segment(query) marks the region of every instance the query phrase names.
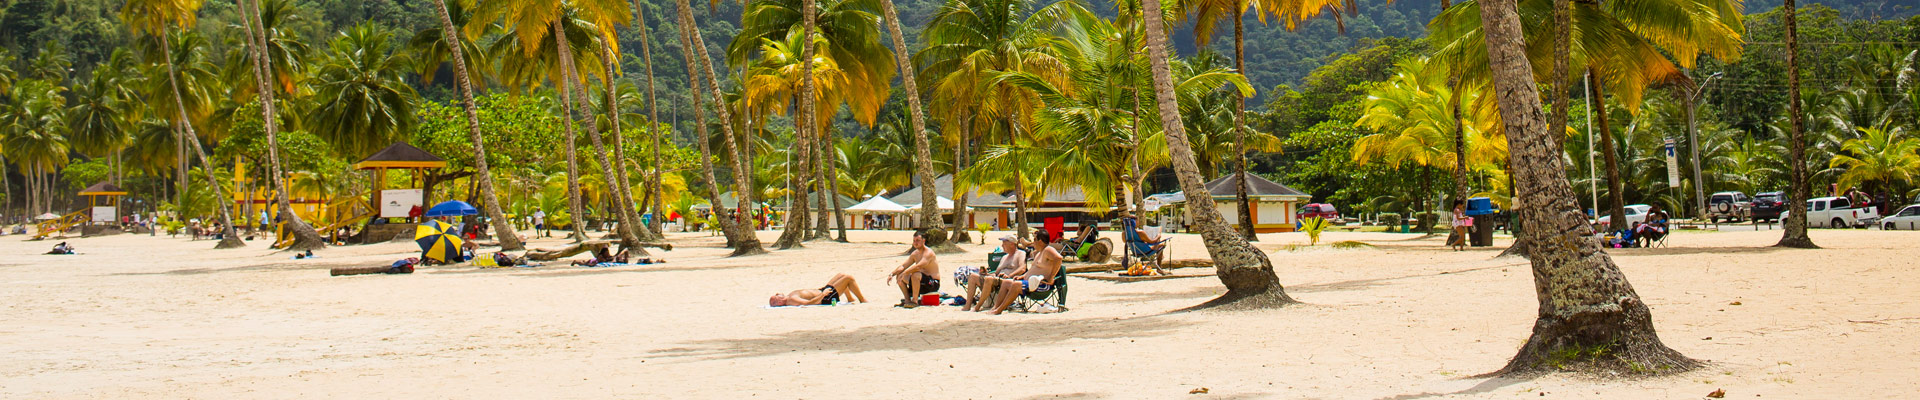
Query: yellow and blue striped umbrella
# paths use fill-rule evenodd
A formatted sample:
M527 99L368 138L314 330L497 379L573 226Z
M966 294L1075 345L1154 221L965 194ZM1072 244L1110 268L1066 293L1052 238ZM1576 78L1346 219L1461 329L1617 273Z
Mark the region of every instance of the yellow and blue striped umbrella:
M438 220L430 220L417 226L415 240L420 246L423 251L423 258L432 259L444 262L450 262L461 259L461 248L463 242L453 230L453 226Z

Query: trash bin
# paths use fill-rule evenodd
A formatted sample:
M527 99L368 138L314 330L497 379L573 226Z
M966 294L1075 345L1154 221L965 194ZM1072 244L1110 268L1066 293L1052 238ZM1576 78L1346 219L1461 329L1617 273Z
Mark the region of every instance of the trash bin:
M1489 198L1485 197L1477 197L1468 199L1465 215L1474 218L1474 229L1469 237L1469 245L1476 247L1486 247L1492 245L1492 235L1497 225L1494 217L1498 210L1494 208Z

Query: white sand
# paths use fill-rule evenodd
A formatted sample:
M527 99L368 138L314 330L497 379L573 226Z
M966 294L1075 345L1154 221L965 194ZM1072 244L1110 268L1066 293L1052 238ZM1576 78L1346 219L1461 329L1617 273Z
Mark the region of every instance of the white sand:
M1278 251L1272 258L1284 285L1305 305L1258 312L1165 314L1222 293L1218 279L1204 278L1121 284L1071 278L1068 313L990 316L944 307L907 310L891 307L899 292L883 283L885 273L902 260L904 232L851 232L855 244L814 242L806 249L728 260L715 237L678 234L667 265L597 269L557 266L532 269L427 268L411 275L327 276L327 267L381 265L414 251L412 243L330 248L317 260L292 260L258 242L242 250L214 251L213 242L141 236L71 239L82 255L37 256L53 244L0 236L0 398L933 398L1541 398L1699 398L1720 387L1732 398L1898 398L1920 393L1920 307L1915 300L1920 233L1818 230L1813 236L1826 250L1769 250L1779 231L1677 234L1672 248L1613 252L1652 310L1665 343L1690 356L1712 361L1704 370L1665 378L1607 381L1557 375L1523 381L1471 377L1500 368L1529 333L1537 303L1524 259L1491 259L1498 249L1449 252L1436 237L1409 241L1416 235L1328 233L1326 240L1364 240L1380 249ZM834 271L854 275L874 302L848 306L766 310L764 299L773 292L820 286ZM1206 256L1197 236L1180 236L1173 251L1180 259ZM944 268L983 261L986 247L975 245L966 254L943 256ZM1306 241L1301 233L1262 235L1262 249Z

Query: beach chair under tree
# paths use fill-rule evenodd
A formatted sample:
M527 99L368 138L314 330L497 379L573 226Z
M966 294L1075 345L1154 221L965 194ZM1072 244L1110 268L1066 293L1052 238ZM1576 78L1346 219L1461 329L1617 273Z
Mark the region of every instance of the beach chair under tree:
M1143 263L1148 263L1157 271L1162 271L1162 258L1168 247L1163 246L1155 249L1156 242L1150 242L1138 234L1137 221L1133 218L1124 218L1123 223L1123 237L1126 243L1125 248L1125 254L1122 261L1122 266L1132 270L1131 265L1126 265L1129 258L1139 260Z

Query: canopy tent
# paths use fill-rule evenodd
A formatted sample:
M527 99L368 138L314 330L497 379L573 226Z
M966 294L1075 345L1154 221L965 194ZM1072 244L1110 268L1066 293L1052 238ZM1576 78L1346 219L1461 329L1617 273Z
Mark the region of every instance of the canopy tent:
M845 211L859 213L893 213L904 212L909 209L893 202L884 197L879 196L875 196L867 200L846 208Z
M941 195L940 197L936 197L936 204L937 210L941 210L946 211L954 209L954 201ZM908 208L910 210L919 210L923 208L921 204L916 204Z

